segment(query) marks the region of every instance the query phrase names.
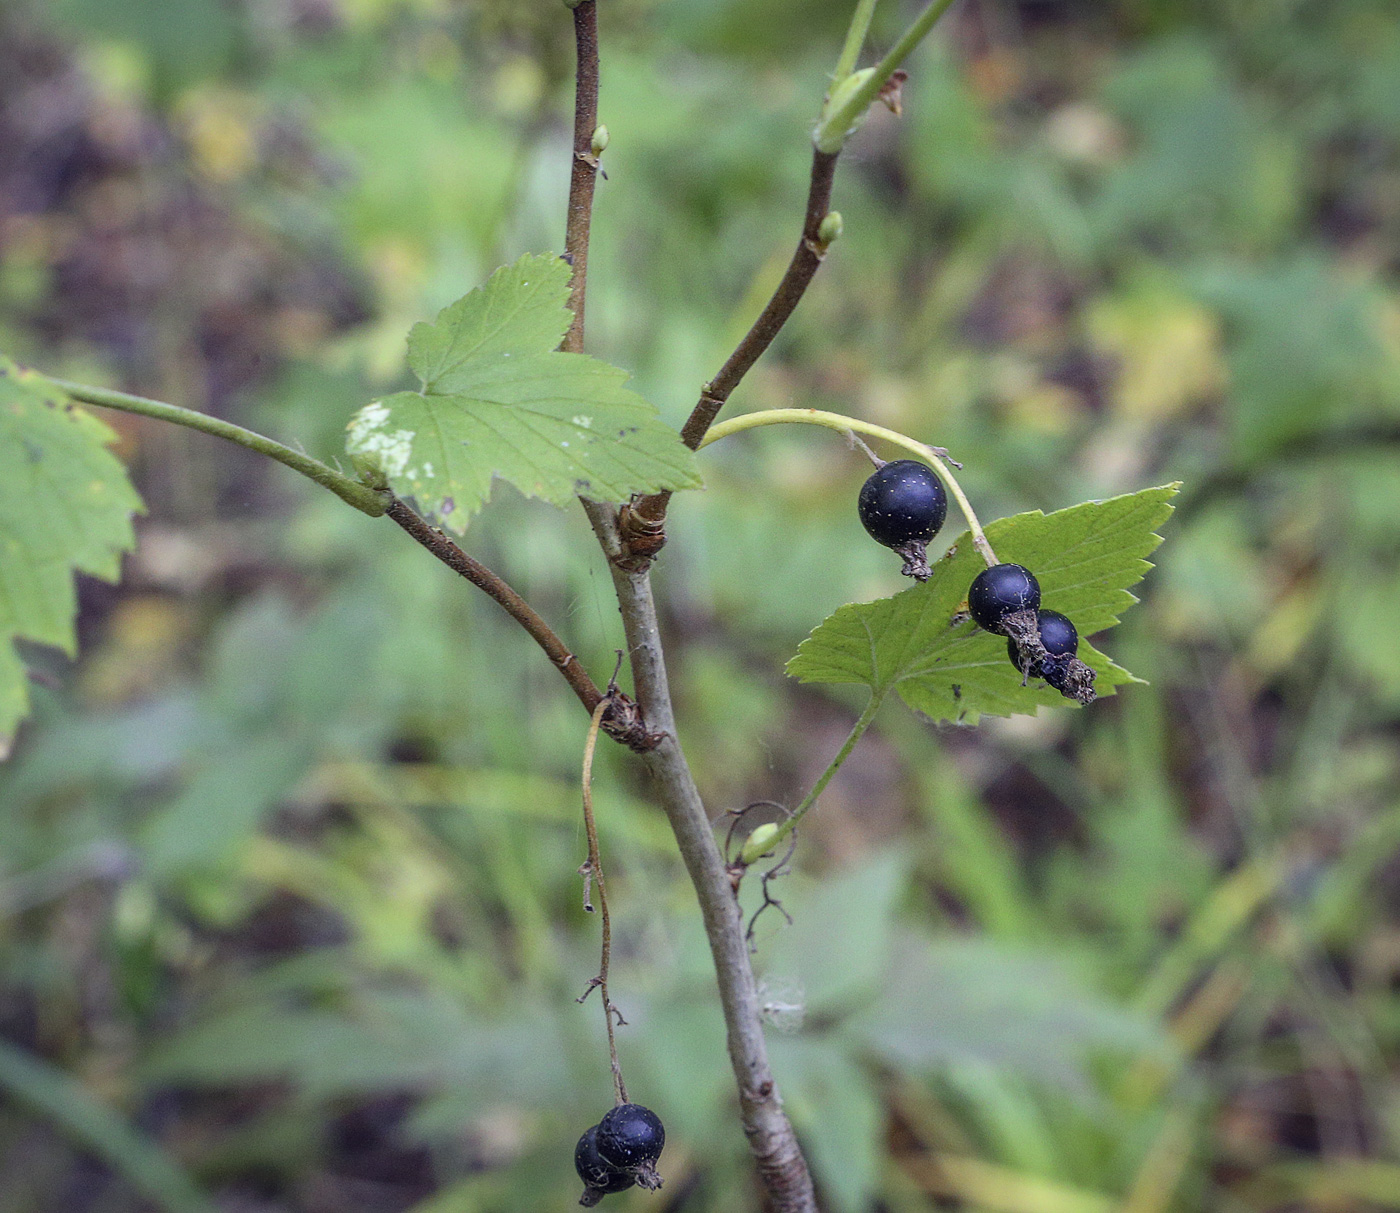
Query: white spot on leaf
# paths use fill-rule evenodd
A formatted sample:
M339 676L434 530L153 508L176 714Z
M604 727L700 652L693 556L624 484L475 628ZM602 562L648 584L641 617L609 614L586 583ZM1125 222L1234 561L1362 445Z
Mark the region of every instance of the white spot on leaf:
M365 455L375 460L384 474L391 478L401 477L406 469L411 452L415 432L401 429L389 432L384 428L390 420L390 411L382 402L373 402L360 410L350 422L347 449L350 453Z

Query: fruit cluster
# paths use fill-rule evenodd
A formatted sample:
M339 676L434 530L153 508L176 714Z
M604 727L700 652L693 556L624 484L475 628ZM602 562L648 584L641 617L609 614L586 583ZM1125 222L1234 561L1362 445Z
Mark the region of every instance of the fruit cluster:
M1007 636L1010 661L1023 673L1023 682L1031 677L1041 678L1065 696L1084 704L1094 701L1094 671L1077 657L1078 633L1073 623L1064 614L1040 608L1041 592L1035 576L1020 564L1002 563L984 570L973 582L968 595L969 612L984 629ZM911 459L882 463L861 488L857 507L862 524L873 539L904 557L902 573L923 582L932 576L925 549L944 523L947 510L947 493L938 475L928 465Z
M659 1117L645 1106L624 1102L608 1111L598 1124L585 1131L578 1141L575 1152L575 1168L585 1187L579 1203L586 1207L593 1207L607 1194L623 1191L637 1184L652 1190L662 1187L662 1180L654 1168L665 1143L665 1131Z
M968 592L968 609L974 620L986 630L1008 636L1007 649L1010 660L1023 674L1023 680L1038 676L1063 695L1085 704L1093 701L1095 672L1077 657L1078 633L1072 621L1062 613L1040 608L1041 592L1035 576L1021 564L1003 563L984 569L974 580Z

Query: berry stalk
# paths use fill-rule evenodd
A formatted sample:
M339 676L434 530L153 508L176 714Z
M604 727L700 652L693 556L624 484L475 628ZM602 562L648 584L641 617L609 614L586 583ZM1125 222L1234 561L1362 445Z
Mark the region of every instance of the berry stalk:
M790 408L765 410L739 416L713 426L696 449L701 449L729 435L758 427L779 424L802 424L818 426L846 434L863 434L893 443L917 455L931 466L943 481L965 517L974 545L989 568L999 562L968 499L949 468L947 451L925 444L891 429L844 415L823 410Z
M592 913L593 907L589 894L590 886L596 882L602 925L600 971L577 1001L582 1003L595 986L599 988L604 1012L616 1105L625 1105L628 1101L615 1042L614 1015L620 1018L610 999L608 984L611 942L610 918L591 795L592 767L600 725L611 700L605 697L594 710L586 740L582 768L582 801L589 857L579 871L584 878L584 909Z

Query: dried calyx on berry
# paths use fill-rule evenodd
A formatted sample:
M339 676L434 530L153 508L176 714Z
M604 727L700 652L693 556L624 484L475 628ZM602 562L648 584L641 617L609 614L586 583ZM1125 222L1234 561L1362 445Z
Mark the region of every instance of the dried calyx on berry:
M1009 660L1029 677L1043 677L1044 662L1052 658L1073 657L1077 651L1078 637L1076 626L1066 616L1056 611L1042 609L1037 612L1038 627L1041 643L1047 656L1043 658L1024 661L1013 639L1008 638L1007 649Z
M939 477L927 464L914 460L899 460L883 464L863 483L858 500L858 514L870 537L904 557L903 574L924 582L931 574L926 553L927 545L942 527L947 511L947 493Z
M665 1131L659 1117L649 1109L637 1104L625 1103L612 1108L598 1124L585 1132L578 1142L575 1153L576 1170L586 1186L579 1203L587 1207L595 1206L606 1194L625 1190L636 1184L651 1190L661 1188L662 1181L654 1166L665 1143Z
M1041 678L1063 695L1084 704L1092 702L1096 697L1093 687L1095 671L1077 658L1078 635L1076 627L1067 616L1053 610L1041 609L1037 613L1037 630L1040 652L1037 656L1029 644L1019 644L1015 638L1008 637L1007 651L1009 659L1023 674L1023 686L1030 677Z

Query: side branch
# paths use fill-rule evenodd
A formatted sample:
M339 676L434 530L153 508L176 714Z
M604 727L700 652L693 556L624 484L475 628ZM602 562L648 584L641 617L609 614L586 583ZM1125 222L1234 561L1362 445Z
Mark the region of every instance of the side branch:
M707 430L729 396L773 340L794 311L819 268L826 250L820 238L820 225L828 212L838 154L814 151L807 204L801 238L783 277L763 311L716 376L706 386L681 432L683 441L692 449L697 449Z
M814 151L802 236L785 273L767 305L715 377L705 385L680 435L688 447L696 450L727 399L777 335L796 308L819 268L828 246L821 239L821 224L828 213L838 153ZM621 522L624 567L643 568L664 544L664 521L671 494L666 492L644 497L623 508Z
M530 605L503 579L469 555L439 530L432 527L399 499L393 499L384 512L417 542L443 563L490 596L536 641L588 711L592 714L605 699L577 658ZM643 751L656 743L641 726L634 705L616 691L611 698L601 726L610 736L636 750Z

